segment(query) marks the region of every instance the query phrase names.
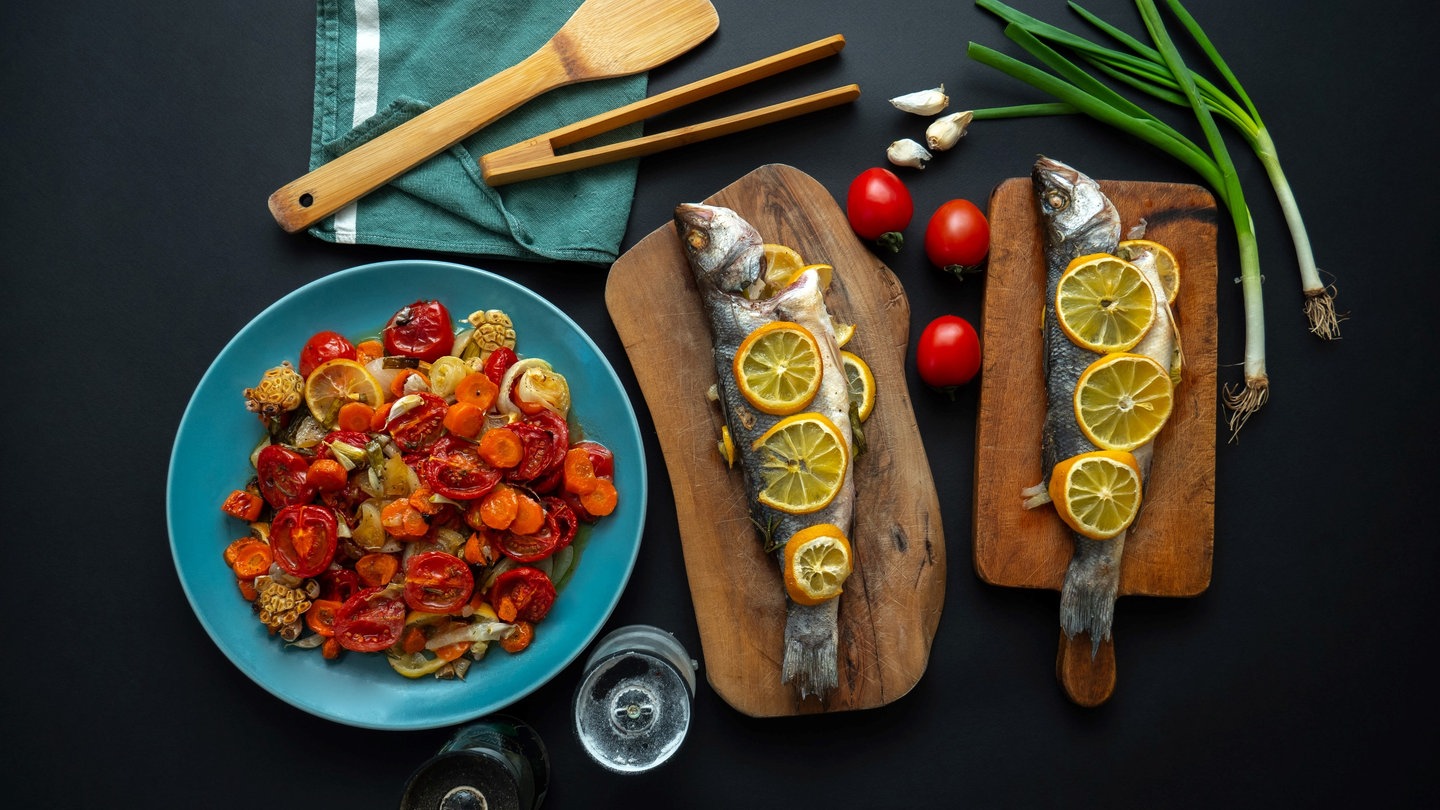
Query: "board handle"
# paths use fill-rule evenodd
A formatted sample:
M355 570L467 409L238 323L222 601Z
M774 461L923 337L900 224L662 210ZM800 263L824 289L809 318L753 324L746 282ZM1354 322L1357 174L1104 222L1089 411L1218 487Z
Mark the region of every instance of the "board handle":
M1096 707L1106 702L1114 691L1116 676L1116 668L1113 637L1102 642L1092 656L1092 643L1088 633L1081 633L1072 638L1061 631L1056 666L1058 679L1068 697L1079 706Z

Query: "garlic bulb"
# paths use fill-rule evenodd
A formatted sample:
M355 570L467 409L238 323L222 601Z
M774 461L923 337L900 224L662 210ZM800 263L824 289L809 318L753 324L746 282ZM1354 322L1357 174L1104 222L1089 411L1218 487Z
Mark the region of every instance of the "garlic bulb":
M947 107L949 100L942 85L936 88L911 93L890 99L891 104L904 112L922 115L935 115Z
M941 151L951 148L961 138L965 136L969 125L973 117L973 112L965 111L944 116L933 121L926 130L926 141L929 148L936 151Z
M891 143L887 149L887 157L891 163L900 166L908 166L923 169L932 156L924 147L914 140L906 138Z

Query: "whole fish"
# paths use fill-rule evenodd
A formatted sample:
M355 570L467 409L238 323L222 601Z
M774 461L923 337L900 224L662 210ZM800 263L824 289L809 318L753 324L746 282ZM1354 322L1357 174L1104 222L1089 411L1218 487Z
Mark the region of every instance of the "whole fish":
M674 218L683 249L693 272L709 324L718 379L719 404L739 455L751 517L778 563L782 564L784 542L796 531L818 523L836 524L849 536L853 526L854 486L850 470L846 470L840 491L830 503L816 512L796 515L774 509L758 500L764 484L760 472L764 460L751 444L781 418L755 410L740 391L732 370L734 357L742 341L757 328L774 321L792 321L805 327L816 337L824 367L819 390L806 410L826 415L840 431L848 445L851 441L849 391L830 315L825 305L818 275L811 270L769 298L751 298L763 284L763 240L755 228L729 208L684 203L676 208ZM799 605L788 599L781 681L794 684L803 698L812 695L823 697L838 684L838 597L813 606Z
M1056 464L1070 457L1099 449L1082 433L1074 414L1073 395L1082 372L1101 355L1072 343L1059 326L1054 304L1059 279L1072 259L1088 254L1116 252L1122 230L1119 213L1094 180L1065 164L1041 156L1033 166L1032 180L1045 237L1046 279L1044 338L1047 406L1042 435L1042 459L1044 478L1038 488L1024 490L1028 506L1043 501L1042 492ZM1093 654L1110 635L1127 532L1108 540L1093 540L1073 532L1074 551L1062 585L1060 619L1062 629L1070 639L1081 633L1089 633ZM1141 267L1156 298L1156 321L1132 352L1147 355L1169 370L1175 355L1174 325L1158 274L1153 265ZM1154 440L1132 451L1141 469L1142 481L1148 482Z

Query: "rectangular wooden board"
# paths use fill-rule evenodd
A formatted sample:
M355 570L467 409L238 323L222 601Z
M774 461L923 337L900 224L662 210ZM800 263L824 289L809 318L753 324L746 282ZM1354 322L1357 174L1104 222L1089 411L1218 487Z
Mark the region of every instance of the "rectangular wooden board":
M840 686L824 700L804 699L780 675L785 598L777 562L764 552L748 513L740 470L727 469L716 448L722 420L705 393L717 380L708 326L695 282L672 223L663 223L613 264L606 285L606 303L649 407L673 490L687 574L703 650L703 672L715 692L740 713L760 717L861 709L888 704L910 691L924 671L944 600L946 554L937 496L907 390L904 368L909 329L909 305L898 279L852 232L843 212L823 185L791 166L764 165L703 201L731 208L755 226L765 240L794 247L806 261L830 263L835 268L826 303L837 320L858 325L848 349L865 359L877 380L877 405L865 425L867 449L853 460L858 505L852 539L857 568L845 586L840 605Z
M1040 434L1046 405L1043 384L1041 323L1046 271L1041 227L1030 178L1011 178L997 187L990 200L992 247L987 269L981 333L984 345L975 467L974 564L979 577L992 585L1059 590L1073 547L1069 531L1049 507L1024 510L1020 490L1042 480ZM1156 440L1155 457L1141 513L1128 534L1122 564L1120 595L1195 596L1209 587L1214 543L1216 392L1216 205L1208 190L1192 185L1100 180L1100 186L1120 211L1123 235L1144 218L1147 238L1164 244L1176 254L1181 268L1181 288L1174 306L1184 354L1184 369L1171 419Z

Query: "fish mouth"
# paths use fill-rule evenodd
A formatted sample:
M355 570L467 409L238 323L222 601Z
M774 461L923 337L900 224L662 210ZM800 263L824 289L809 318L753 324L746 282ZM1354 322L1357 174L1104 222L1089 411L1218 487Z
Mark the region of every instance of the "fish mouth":
M1072 189L1081 183L1081 174L1074 168L1059 161L1039 155L1032 168L1032 178L1037 187L1053 187L1068 190Z

